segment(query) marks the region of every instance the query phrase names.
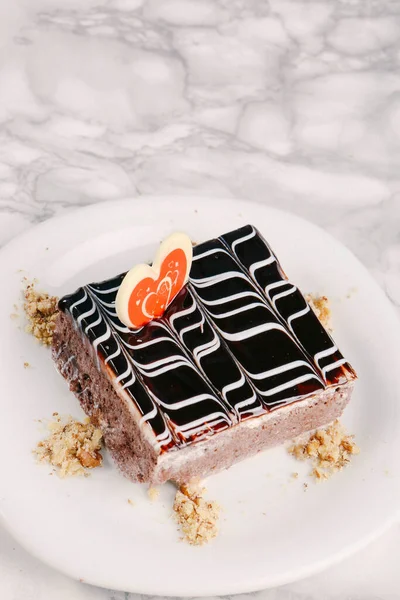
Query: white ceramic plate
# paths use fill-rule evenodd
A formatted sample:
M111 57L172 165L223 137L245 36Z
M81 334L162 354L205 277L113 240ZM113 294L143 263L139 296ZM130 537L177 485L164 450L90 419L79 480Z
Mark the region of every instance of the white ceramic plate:
M350 554L384 530L396 518L400 503L400 464L398 458L400 386L400 325L388 301L361 264L341 245L318 228L294 216L247 202L189 197L185 198L139 198L89 207L46 222L11 243L0 254L0 269L3 284L0 300L1 339L0 354L1 391L0 398L0 458L1 480L0 506L5 525L25 547L48 564L73 577L101 586L148 594L199 596L243 592L286 583L313 573ZM258 227L274 247L288 274L304 290L324 293L332 299L336 341L360 375L354 397L343 419L363 450L350 467L319 486L307 478L307 466L294 461L282 447L264 453L207 480L208 495L224 507L220 536L206 547L191 547L181 541L170 512L175 492L171 484L163 486L158 502L149 502L145 486L133 484L121 477L107 456L104 468L95 470L89 478L59 479L48 467L36 464L31 451L44 432L37 419L48 418L54 412L82 417L78 403L54 368L48 351L17 327L22 319L9 319L21 295L21 275L38 278L43 289L60 296L87 282L108 277L152 257L159 240L175 229L185 230L198 242L250 222ZM301 474L296 480L290 476L295 470ZM302 483L309 482L306 493ZM32 366L24 370L24 361Z

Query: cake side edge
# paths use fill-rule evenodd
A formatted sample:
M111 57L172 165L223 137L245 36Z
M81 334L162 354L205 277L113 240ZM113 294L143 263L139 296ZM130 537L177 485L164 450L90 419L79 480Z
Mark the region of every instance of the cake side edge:
M195 478L202 478L207 475L214 474L258 453L292 440L298 436L327 425L341 416L351 397L354 385L352 381L338 386L328 388L319 393L261 416L242 422L207 439L173 452L166 453L160 456L153 475L153 483L162 483L170 479L181 485Z
M127 478L133 481L142 482L152 481L159 453L146 437L128 406L126 400L117 394L111 382L105 373L97 367L92 355L86 347L80 333L74 326L71 316L67 313L60 312L57 318L52 347L52 356L57 369L67 382L70 389L78 399L82 409L95 425L100 428L104 436L105 444L118 468Z

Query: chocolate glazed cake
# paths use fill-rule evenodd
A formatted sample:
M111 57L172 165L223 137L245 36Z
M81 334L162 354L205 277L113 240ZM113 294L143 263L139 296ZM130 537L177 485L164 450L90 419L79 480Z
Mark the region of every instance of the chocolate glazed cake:
M85 412L102 429L107 447L123 474L134 481L161 483L171 479L181 483L228 467L238 461L327 423L340 416L350 398L356 375L295 285L289 282L272 250L253 226L247 226L194 247L189 281L161 316L135 332L122 324L115 311L115 298L124 275L96 284L87 285L59 301L60 310L53 342L53 357L60 372L67 380Z

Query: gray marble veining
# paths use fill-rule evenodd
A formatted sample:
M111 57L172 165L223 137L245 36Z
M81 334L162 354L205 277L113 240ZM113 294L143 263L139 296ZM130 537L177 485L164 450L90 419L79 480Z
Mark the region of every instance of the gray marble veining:
M143 195L189 194L247 198L295 212L319 224L345 243L370 270L400 310L400 0L59 0L1 0L0 5L0 241L1 245L33 224L78 206L126 197L140 203ZM311 598L357 598L365 600L399 598L400 580L395 557L399 550L400 534L396 528L369 549L324 574L282 589L257 594L264 600L305 600ZM4 532L0 532L0 596L6 600L63 600L127 600L126 594L98 590L67 580L26 555Z

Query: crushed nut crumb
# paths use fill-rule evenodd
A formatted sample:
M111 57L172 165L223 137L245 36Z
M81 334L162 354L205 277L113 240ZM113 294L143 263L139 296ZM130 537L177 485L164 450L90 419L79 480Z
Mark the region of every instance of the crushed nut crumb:
M352 455L358 454L360 451L354 440L354 436L346 434L344 427L343 427L338 420L324 429L317 430L306 439L295 444L288 449L289 453L299 460L304 460L309 459L313 466L311 474L317 481L325 480L348 465Z
M24 362L23 365L25 369L29 368L31 366L29 362Z
M329 300L326 296L320 296L313 294L307 294L306 299L312 309L322 324L328 331L332 332L333 330L331 318L331 312Z
M26 286L24 308L28 320L28 324L26 328L27 332L32 334L38 340L45 345L51 345L55 326L55 322L58 312L58 297L50 296L46 293L36 292L33 283Z
M313 475L316 480L321 480L328 479L328 476L326 472L316 467L312 471L312 477Z
M102 457L100 452L102 440L102 433L91 424L87 423L82 423L70 417L63 421L57 413L53 413L54 421L48 422L49 435L46 439L39 442L34 452L37 456L40 462L46 462L58 468L60 477L72 475L86 475L86 469L90 469L98 467L102 465Z
M158 489L154 487L150 487L148 490L148 495L150 499L152 502L157 500L158 498L160 493L159 489Z
M205 489L191 485L182 485L176 494L173 509L175 513L175 517L182 531L185 540L192 545L202 545L215 538L218 532L218 523L220 508L217 503L205 500L203 496Z
M135 502L131 499L129 497L128 502L128 504L132 505L130 506L135 506Z
M357 287L351 287L348 291L347 295L346 293L346 298L349 299L355 294L358 292Z
M293 472L292 474L292 478L295 479L297 479L299 476L298 472Z

